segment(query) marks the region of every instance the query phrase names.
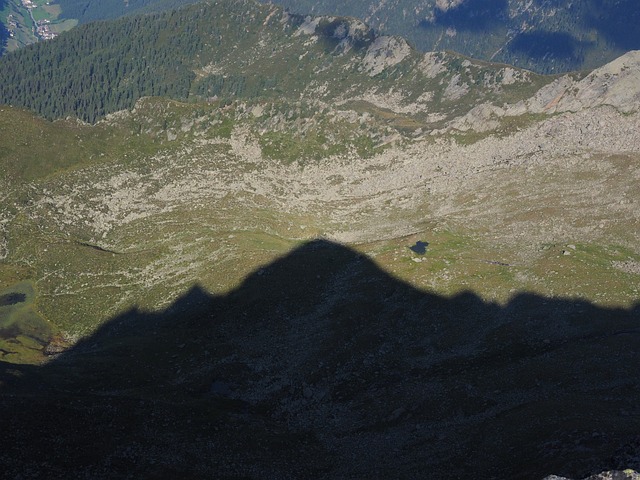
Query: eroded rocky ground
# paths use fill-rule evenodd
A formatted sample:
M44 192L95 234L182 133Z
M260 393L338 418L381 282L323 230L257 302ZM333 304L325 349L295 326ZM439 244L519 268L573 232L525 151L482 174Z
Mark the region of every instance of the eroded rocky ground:
M370 126L381 142L362 155L354 142L334 154L301 156L292 162L274 160L263 105L238 104L224 116L166 100L143 99L133 112L119 112L94 128L123 128L140 149L95 151L105 159L62 170L25 184L3 179L2 256L3 361L2 385L13 392L3 397L5 443L2 459L13 476L56 475L74 465L80 479L113 475L198 477L215 470L222 476L360 478L365 476L414 478L429 470L434 478L458 478L474 471L474 478L541 478L550 473L583 477L606 469L638 468L636 452L638 423L638 269L640 121L636 95L624 72L637 67L634 53L624 63L601 71L622 81L610 87L620 101L588 101L594 78L542 92L520 106L483 109L487 115L461 117L441 130L408 132ZM93 461L82 463L85 441L95 442L71 420L78 414L105 435ZM32 463L22 461L21 450L37 425L46 425ZM342 104L329 118L360 126L363 114ZM488 132L477 125L496 117L499 121ZM424 254L410 249L417 241L427 245ZM53 358L43 367L23 365L43 362L44 353ZM67 459L49 452L67 452Z

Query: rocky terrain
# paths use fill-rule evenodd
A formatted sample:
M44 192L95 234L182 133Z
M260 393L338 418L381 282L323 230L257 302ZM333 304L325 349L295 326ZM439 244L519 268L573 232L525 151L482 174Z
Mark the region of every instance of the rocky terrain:
M273 43L260 43L247 56L220 49L217 60L198 59L198 81L244 75L308 50L307 76L280 97L275 87L260 96L219 91L217 99L141 97L128 109L112 112L91 125L72 118L47 121L14 106L0 106L0 346L1 462L7 477L146 478L218 476L222 478L416 478L428 471L433 478L576 478L636 478L638 468L638 385L640 181L640 53L632 51L591 73L546 77L503 65L482 64L451 54L419 54L400 38L372 35L364 24L349 19L293 17L269 6L253 11L252 22L265 27L254 40L279 39L274 55L245 63ZM342 72L346 90L330 80Z
M0 456L8 477L57 475L74 470L73 478L162 477L169 475L198 479L214 473L231 478L349 478L367 476L414 478L427 470L433 478L459 478L472 468L475 478L542 478L551 472L578 479L602 470L638 468L637 409L637 363L638 308L603 308L584 300L541 297L533 294L517 294L505 305L485 301L469 292L447 297L419 290L385 273L366 255L323 239L307 243L249 275L239 286L223 295L212 295L195 287L163 311L148 314L136 308L120 315L42 368L2 364L3 397L3 446Z
M362 157L354 146L340 153L286 163L269 157L264 128L270 105L240 102L222 116L215 105L207 111L164 99L142 99L133 111L114 114L94 127L70 124L64 128L85 139L85 130L131 128L149 139L156 152L105 150L107 159L42 178L17 191L6 178L3 236L4 277L29 282L8 285L3 296L21 294L24 301L5 306L11 327L4 329L3 358L3 384L14 393L3 398L6 432L3 462L14 475L63 472L70 467L45 453L54 440L45 434L35 463L28 463L18 449L38 423L51 433L75 422L67 416L90 415L96 427L108 431L91 465L72 453L66 460L79 466L77 477L103 478L126 471L138 477L162 472L198 477L211 470L230 476L342 478L367 475L413 477L426 468L437 478L456 478L473 468L477 478L541 478L551 473L578 478L604 470L638 468L637 456L623 456L637 438L635 346L638 333L638 154L640 118L630 90L610 101L579 104L593 84L597 72L573 83L550 84L517 107L508 105L492 111L498 134L467 113L441 129L406 136L395 130L380 135L381 147ZM108 419L126 409L136 418L167 418L135 427L139 440ZM86 433L66 429L54 441L68 452ZM333 111L334 118L358 124L367 116L344 107ZM39 363L42 355L56 358L44 367L19 366L27 359ZM212 461L187 461L188 451L207 459L210 451L222 452ZM622 72L633 67L634 53L619 62ZM624 74L612 73L611 91L625 81ZM56 420L30 415L35 410L54 411ZM409 249L417 240L427 245L423 255ZM512 120L519 126L501 131ZM70 394L75 407L64 407ZM278 128L287 129L286 114ZM131 365L147 365L140 373Z
M368 0L350 3L333 0L278 0L273 2L285 6L295 13L321 15L346 15L361 19L383 33L401 35L422 51L451 50L479 59L510 64L544 73L557 73L596 68L614 59L629 50L640 48L640 39L635 28L640 12L637 3L632 0L587 0L580 2L565 0L501 0L490 2L475 0Z
M476 0L368 0L350 3L333 0L278 0L272 3L288 8L290 12L300 15L348 16L366 23L384 35L400 35L421 51L454 51L479 59L515 65L541 73L562 73L596 68L632 49L640 49L640 38L635 28L639 18L640 10L635 0L586 0L578 3L568 0L499 0L488 3ZM97 2L82 0L3 0L0 4L0 55L6 50L11 51L40 40L49 39L80 24L121 17L166 11L189 5L199 0L104 0Z

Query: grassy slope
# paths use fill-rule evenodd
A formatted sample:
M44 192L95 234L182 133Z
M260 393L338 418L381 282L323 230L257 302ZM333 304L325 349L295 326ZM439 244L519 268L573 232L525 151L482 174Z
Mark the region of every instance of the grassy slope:
M140 103L133 114L124 114L95 126L41 120L26 112L4 107L0 113L0 126L12 135L2 136L5 194L3 214L10 255L0 263L0 288L8 291L22 281L36 286L37 296L32 304L52 333L61 330L75 336L88 333L104 320L135 305L144 310L157 310L197 283L211 292L224 293L240 284L246 275L294 248L300 242L337 229L345 230L405 222L415 225L413 235L366 241L355 248L375 259L379 266L414 286L449 296L469 289L489 301L506 301L516 292L529 291L549 296L586 298L604 305L630 305L637 297L632 274L611 268L612 262L639 262L638 252L620 245L628 241L623 230L606 241L576 238L569 257L562 253L573 240L559 237L557 244L530 245L526 239L495 243L490 241L491 228L486 232L474 224L432 217L428 195L424 205L411 209L393 207L381 211L362 209L360 218L341 224L321 202L305 210L283 209L277 197L287 193L274 182L267 191L246 191L242 180L263 174L264 165L234 152L238 132L252 132L268 163L287 164L291 175L304 175L304 168L323 164L330 153L358 147L359 129L345 122L345 131L319 150L315 134L307 137L297 146L274 150L273 138L279 134L265 130L265 118L252 116L252 105L221 108L219 104L199 105L149 99ZM42 342L33 351L24 343L2 347L19 355L6 355L5 360L27 361L36 357ZM428 254L422 258L408 249L417 240L429 241ZM564 181L549 183L543 171L527 180L534 187L537 181L561 190ZM519 195L511 204L515 216L532 209ZM533 248L540 252L524 260L520 250ZM103 228L96 219L104 218L111 228ZM212 179L201 185L197 177Z
M238 4L224 0L194 5L175 12L145 17L129 18L77 29L52 42L45 42L0 59L0 101L31 109L51 119L73 115L92 122L111 112L130 107L143 95L160 95L199 101L210 98L232 100L237 98L294 101L302 99L328 102L358 96L375 96L379 99L396 98L408 112L397 122L413 129L419 128L427 116L439 114L445 119L464 113L481 101L514 101L527 97L553 79L516 70L514 83L502 83L506 66L471 61L455 54L438 54L430 60L433 65L425 67L425 58L415 50L407 50L402 60L374 76L368 74L367 54L375 35L366 26L351 19L321 19L313 36L300 32L305 18L287 15L272 5L264 6L248 0ZM420 112L412 112L411 107L423 94L428 95ZM457 85L468 93L453 96L449 91ZM376 54L382 58L393 53L382 50ZM52 65L45 60L52 57L59 59Z
M512 69L516 82L501 84L508 67L469 60L450 53L424 57L411 49L402 61L371 77L366 71L364 57L373 37L366 28L346 38L338 32L363 26L349 19L321 19L313 36L297 31L306 20L248 0L238 4L221 1L191 7L175 13L102 24L99 29L79 29L58 40L6 57L7 65L16 68L25 57L44 62L61 44L84 48L79 39L103 42L124 25L150 22L160 42L181 42L195 34L197 48L176 63L194 69L189 103L161 99L139 100L132 111L118 113L93 126L70 120L50 122L14 108L0 106L0 160L3 197L1 255L10 252L0 265L0 288L7 289L20 282L31 282L38 294L34 306L55 333L59 328L71 336L86 335L104 320L134 305L150 310L161 308L196 282L213 292L224 292L240 283L248 273L304 241L329 232L374 232L360 235L358 249L379 259L381 267L416 286L448 296L470 288L489 300L505 301L516 291L590 298L606 304L629 304L637 295L632 286L633 273L610 269L613 262L637 262L623 227L603 243L595 237L553 238L557 245L529 244L525 239L490 240L508 224L546 222L545 217L569 219L560 209L538 210L535 201L561 203L560 190L571 187L572 178L549 177L547 169L486 177L484 188L501 193L505 184L523 182L547 196L537 200L505 195L491 200L486 210L505 219L491 225L471 222L482 194L467 185L460 185L461 194L449 195L460 217L435 215L437 203L450 201L417 190L408 194L419 201L411 211L392 192L382 207L363 195L328 202L304 200L304 188L294 194L302 198L299 208L290 189L291 181L304 181L306 168L312 179L334 155L357 166L384 155L401 155L417 132L443 126L446 120L465 113L480 102L516 103L553 79ZM505 123L499 131L504 137L540 119L526 116ZM432 244L425 262L419 262L407 247L423 238ZM181 19L192 19L187 37L175 39L168 28ZM330 176L327 189L352 182L353 172ZM457 136L459 145L472 144L489 135L470 133ZM471 89L460 96L447 93L455 85ZM428 99L424 111L411 109L425 95ZM67 56L64 67L73 71L75 56ZM567 243L576 244L575 254L563 255ZM537 251L523 261L521 249ZM375 165L354 186L376 172ZM422 139L432 146L443 139ZM394 175L392 162L382 167Z

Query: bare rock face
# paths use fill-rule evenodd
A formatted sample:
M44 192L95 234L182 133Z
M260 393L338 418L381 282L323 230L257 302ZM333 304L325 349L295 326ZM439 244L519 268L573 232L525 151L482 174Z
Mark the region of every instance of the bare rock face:
M453 9L464 3L464 0L436 0L436 8L441 11L445 12L451 9Z
M461 117L455 119L449 123L448 127L461 131L467 131L472 130L478 132L483 132L492 130L498 127L500 123L499 118L504 117L507 112L502 108L489 104L484 103L472 108L468 113ZM511 116L517 116L517 114Z
M555 103L548 105L548 111L553 112L577 111L602 105L610 105L625 113L637 110L640 103L640 83L637 78L640 73L640 51L631 51L610 63L592 72L583 79L567 87L560 95Z
M61 354L69 348L69 343L62 336L56 335L50 341L45 347L43 351L44 355L49 356L55 356Z
M529 111L533 113L551 113L573 111L578 111L604 105L609 105L624 113L629 113L637 110L640 105L640 84L638 80L640 73L640 51L631 51L606 65L595 70L579 81L572 80L570 76L566 75L545 86L531 99L527 102Z
M554 111L558 103L569 90L573 87L574 83L570 76L566 75L548 84L543 87L531 98L525 102L528 112L533 113L550 113Z
M308 15L293 36L307 35L317 37L324 36L336 42L334 53L345 53L351 50L355 46L369 45L374 37L372 30L364 23L358 20L351 18L324 16L312 17ZM398 62L405 58L401 57ZM381 37L389 39L390 37Z
M463 131L484 132L494 130L500 123L500 119L507 117L516 117L527 113L538 114L550 114L570 112L578 112L607 105L625 114L640 110L640 51L631 51L606 65L592 72L578 81L568 74L560 77L538 90L530 99L513 104L500 106L489 103L484 103L477 105L464 115L454 119L448 123L448 128Z
M411 48L405 40L398 37L382 36L376 38L367 51L363 61L365 68L370 76L374 76L380 73L386 69L399 63L407 57L411 53Z
M629 113L638 109L640 102L640 84L638 80L640 73L640 51L632 51L605 65L595 70L582 80L576 83L560 100L557 107L557 111L571 111L603 105L610 105L625 113Z
M593 475L586 478L584 480L640 480L640 474L639 474L633 470L625 470L623 471L608 471ZM569 478L552 475L544 478L544 480L571 480Z

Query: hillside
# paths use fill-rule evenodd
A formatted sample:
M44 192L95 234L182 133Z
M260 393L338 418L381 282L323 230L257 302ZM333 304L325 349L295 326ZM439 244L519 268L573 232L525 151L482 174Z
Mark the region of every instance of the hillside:
M589 73L543 76L505 65L474 61L453 53L419 53L400 38L378 34L354 18L300 16L248 0L216 0L175 11L79 26L51 41L27 47L0 58L0 96L14 105L0 104L0 408L0 461L8 478L387 478L416 478L428 471L433 478L541 478L553 474L579 479L604 470L640 469L637 349L640 291L640 52L632 51ZM635 480L635 472L615 474Z
M99 1L77 0L0 0L0 56L7 51L13 51L36 42L53 38L63 32L71 29L80 23L86 23L99 20L106 20L137 13L148 13L173 9L193 2L196 0L133 0L124 2L120 0L103 0Z
M134 309L117 316L91 336L44 367L0 369L0 379L15 395L0 396L2 437L0 459L9 478L31 472L45 476L167 478L417 478L459 479L473 473L473 478L541 479L551 472L582 479L591 472L636 466L631 456L637 446L638 370L627 368L640 360L636 344L640 306L628 310L597 307L590 302L519 294L503 305L487 302L468 292L448 298L418 290L380 269L377 263L358 251L322 239L303 244L251 274L238 287L223 295L212 295L195 286L161 312L149 313ZM614 479L637 480L637 474L620 472Z
M471 108L480 101L516 101L525 98L550 79L504 66L474 62L454 54L422 54L414 50L401 38L378 36L364 24L353 19L325 17L312 20L289 14L276 7L251 2L210 1L172 12L81 26L51 42L37 44L0 58L0 102L32 109L50 119L73 115L91 123L112 112L131 107L141 96L167 96L178 100L203 101L210 99L282 99L306 102L319 108L329 102L361 101L385 108L396 105L418 126L426 119L448 119Z
M8 318L22 319L43 333L34 336L46 344L58 329L73 338L135 303L155 309L196 279L212 291L229 288L255 267L303 241L319 236L362 246L402 278L447 295L468 287L491 300L508 298L512 291L531 291L544 295L581 296L627 307L636 297L637 253L637 162L640 53L632 52L586 76L540 77L504 66L474 63L456 56L416 53L393 37L376 37L354 20L292 17L278 9L247 2L213 2L173 13L103 24L104 37L79 28L47 44L38 44L7 56L2 74L18 74L27 55L41 75L53 77L55 85L76 84L58 73L74 72L75 59L98 70L101 56L82 55L83 44L104 42L143 21L156 26L145 31L155 40L182 19L196 32L205 30L190 21L199 15L205 24L217 16L226 39L213 54L171 57L167 49L164 65L179 65L178 78L192 78L184 102L159 97L131 98L133 108L109 114L92 126L71 118L53 123L12 107L2 107L0 160L2 285L32 299L28 311L7 312ZM423 272L421 259L398 254L422 234L441 246L441 256ZM241 29L235 34L228 19L240 13L262 29L252 35ZM55 98L53 86L47 84L33 102L40 108L70 97ZM38 355L42 347L25 350L20 342L2 347L12 355ZM284 67L292 53L309 59L296 73ZM90 80L91 91L106 98L120 92ZM25 84L6 82L0 89L25 92ZM337 38L329 34L349 27L360 33ZM64 50L71 53L54 64L48 55ZM193 72L184 66L196 61L207 65ZM220 271L209 272L204 265L215 260ZM127 80L136 79L135 70L125 68ZM271 87L252 83L271 77ZM80 87L76 107L87 92ZM210 88L205 98L195 93Z
M454 51L473 58L509 64L541 73L558 73L596 68L631 50L640 48L640 38L635 27L640 19L640 6L633 0L590 0L582 2L539 0L505 0L490 2L471 0L444 1L440 0L369 0L361 2L337 2L333 0L279 0L274 3L287 7L292 13L322 15L350 16L366 23L384 34L401 36L422 51ZM0 56L4 46L11 51L42 39L47 39L80 24L135 14L167 11L193 3L198 0L105 0L100 2L84 0L31 0L24 5L21 0L1 0L0 5Z
M374 0L347 2L332 0L278 0L274 2L283 5L298 13L311 13L317 15L349 15L361 19L384 33L403 36L422 51L451 50L476 58L510 64L544 73L553 73L596 68L632 49L640 49L640 35L637 28L640 17L640 5L635 0L590 0L577 2L569 0L504 0L487 2L479 0Z
M76 20L81 24L101 20L108 20L127 15L156 12L178 8L192 3L196 3L199 0L129 0L125 1L119 0L102 0L98 2L87 0L57 0L55 3L61 7L63 17Z

